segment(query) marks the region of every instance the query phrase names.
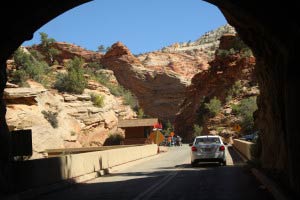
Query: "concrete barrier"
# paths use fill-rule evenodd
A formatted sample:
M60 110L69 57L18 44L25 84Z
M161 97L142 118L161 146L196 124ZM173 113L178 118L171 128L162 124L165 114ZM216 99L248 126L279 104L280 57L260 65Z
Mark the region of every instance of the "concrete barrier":
M156 155L158 151L158 147L155 143L150 145L136 146L118 149L114 149L103 151L97 151L93 152L69 155L58 157L25 161L26 162L15 162L13 168L13 175L15 190L15 192L20 192L25 190L56 183L66 180L70 180L92 173L99 172L102 170L107 170L112 167L127 163L136 160L151 156Z
M234 139L233 141L233 145L243 156L249 160L251 160L251 147L253 144L252 142L244 141L245 140Z

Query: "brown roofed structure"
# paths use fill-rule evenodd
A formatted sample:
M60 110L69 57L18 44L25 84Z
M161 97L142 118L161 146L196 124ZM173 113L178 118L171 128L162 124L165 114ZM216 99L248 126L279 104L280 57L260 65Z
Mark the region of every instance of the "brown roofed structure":
M119 120L118 127L118 128L135 127L147 127L152 126L159 121L158 120L157 118L150 118L148 119L137 119L123 120Z

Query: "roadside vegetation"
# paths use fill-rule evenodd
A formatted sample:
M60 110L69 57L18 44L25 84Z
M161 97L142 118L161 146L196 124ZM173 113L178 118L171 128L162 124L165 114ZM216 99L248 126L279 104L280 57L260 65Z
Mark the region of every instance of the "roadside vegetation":
M105 141L103 145L105 146L120 145L124 140L124 136L118 133L113 133L115 134L109 134L109 135Z
M48 36L48 34L41 32L40 35L40 43L27 48L21 47L16 50L12 56L13 62L10 69L7 70L8 76L8 81L23 87L29 87L27 80L31 79L42 84L46 88L51 89L56 89L60 92L65 92L75 94L82 94L87 86L88 80L93 80L108 88L112 95L122 98L124 104L130 106L137 114L137 118L146 118L144 111L139 107L137 99L130 91L117 83L110 82L109 74L105 74L105 67L99 61L89 62L88 63L83 59L76 56L69 60L61 61L61 51L55 47L56 40ZM93 94L90 95L94 105L98 107L104 107L104 96ZM98 52L104 53L111 48L103 45L98 46ZM43 113L48 119L52 119L47 113ZM60 67L60 69L56 71L56 67Z
M227 56L237 55L239 54L241 58L245 58L248 57L253 56L252 50L238 37L235 37L234 39L232 48L228 49L230 50L224 49L217 49L216 53L219 57L224 58L229 57Z
M81 94L85 88L87 84L87 83L84 76L84 72L82 67L83 63L84 63L82 59L75 57L73 60L69 61L67 65L67 69L68 73L67 74L59 73L56 78L56 83L55 81L54 87L60 91L61 92L66 92L78 94Z
M9 73L10 80L11 82L20 86L25 86L26 84L26 80L31 79L32 79L40 83L45 84L46 82L46 76L50 69L48 64L44 61L39 61L28 52L21 48L19 48L14 52L13 56L14 62L16 68L17 69Z
M105 98L104 96L93 93L91 95L90 93L91 99L91 100L96 107L102 108L104 105L104 98Z
M254 131L254 124L253 113L257 110L256 97L254 96L252 97L246 98L241 100L239 104L236 105L232 105L232 112L237 116L238 116L243 132L248 133L253 133Z
M46 58L53 64L55 61L55 57L61 53L59 50L53 47L52 46L54 42L56 42L54 38L49 38L47 33L41 32L40 33L40 41L41 41L40 45L42 49L42 50L46 56L44 57Z
M57 112L47 111L43 110L42 113L44 116L44 117L50 124L53 128L57 128L58 126L58 122L57 118L58 114Z
M194 137L201 136L203 129L203 127L196 124L195 123L193 127L194 133L193 137L194 135Z
M215 97L208 102L210 103L206 103L204 104L206 109L208 110L211 117L212 117L216 116L219 112L221 108L221 102L218 98L217 100L217 97Z
M170 121L168 120L167 122L163 123L163 130L161 131L163 134L164 135L170 135L171 132L174 132L174 127Z
M254 123L253 113L257 110L256 96L247 96L247 88L243 90L243 87L246 87L242 81L236 81L232 86L226 93L226 98L222 101L216 97L210 98L204 97L200 100L199 107L197 111L197 118L194 125L193 130L194 136L200 135L203 129L211 131L215 134L223 135L228 137L228 133L232 134L233 132L236 137L254 133L256 130ZM238 125L240 130L235 130L233 127Z

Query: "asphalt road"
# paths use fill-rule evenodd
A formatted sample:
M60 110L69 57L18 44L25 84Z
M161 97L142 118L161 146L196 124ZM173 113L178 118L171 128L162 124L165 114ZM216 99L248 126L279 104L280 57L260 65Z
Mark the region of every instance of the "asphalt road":
M36 197L35 199L44 200L101 200L105 199L136 200L144 200L151 199L156 200L165 199L188 200L199 199L212 200L216 199L229 200L266 200L273 199L269 193L261 187L249 170L244 166L236 153L230 148L228 152L228 166L222 166L212 163L203 163L194 168L190 166L189 146L185 145L180 147L170 147L168 152L140 162L134 165L82 184L78 184L70 188L56 191Z

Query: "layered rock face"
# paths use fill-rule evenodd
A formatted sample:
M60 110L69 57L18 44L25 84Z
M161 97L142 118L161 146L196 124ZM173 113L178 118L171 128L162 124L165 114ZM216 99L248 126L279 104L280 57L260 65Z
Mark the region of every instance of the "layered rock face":
M82 58L87 62L97 62L102 58L103 54L101 53L88 50L85 49L77 45L72 44L64 42L53 42L55 43L51 44L51 47L56 49L60 51L59 55L56 55L54 59L60 63L64 63L64 60L72 59L76 56ZM39 52L43 52L43 51L40 45L35 46L29 47L26 48L38 50Z
M188 60L193 67L194 71L202 69L200 68L206 64L201 61L193 63L194 58L189 57L186 55L177 55L172 57L171 54L153 53L146 55L140 56L139 59L132 55L128 49L122 43L118 42L112 46L110 50L105 54L101 61L102 64L107 68L112 70L120 84L131 91L137 98L141 106L147 115L154 116L164 120L174 120L175 115L179 109L179 105L183 102L186 87L190 84L190 82L187 74L188 70L182 70L185 61ZM174 66L177 65L179 69L175 70L171 63L175 63ZM159 60L167 57L169 58L163 61ZM174 72L176 71L181 73L184 75ZM183 62L181 64L179 60ZM161 70L155 70L159 68Z
M157 72L164 72L166 73L172 71L180 75L185 78L190 79L196 74L201 71L208 69L208 58L207 54L203 53L203 51L196 49L191 49L191 50L175 52L171 53L172 52L152 52L140 55L140 56L136 57L141 61L145 68L154 70Z
M4 90L4 97L7 103L7 109L6 120L10 130L14 130L31 129L33 142L33 155L31 159L39 158L43 157L45 149L81 147L94 146L102 146L109 133L113 133L117 131L118 118L122 118L127 119L135 117L135 113L129 107L122 104L122 100L111 95L108 89L100 85L96 86L94 85L93 89L86 89L82 95L60 94L54 91L44 89L41 85L30 81L30 88L8 88ZM91 93L104 96L104 106L100 108L93 105L90 94ZM57 119L57 127L53 127L50 121L45 118L45 113L52 115L52 121Z
M192 84L187 88L186 93L186 97L176 118L175 123L175 132L181 135L187 140L191 140L193 136L193 126L196 122L198 117L198 112L201 112L200 107L203 103L207 103L211 99L215 97L219 99L223 102L225 101L228 91L235 82L239 80L243 80L246 82L251 82L255 80L253 76L253 72L255 63L255 57L243 57L239 54L235 54L229 55L225 57L221 57L220 55L216 54L215 60L211 61L210 64L211 66L209 70L199 73L194 76L192 80ZM229 45L235 36L233 35L226 35L221 38L220 45L219 49L224 50L229 50L233 45Z
M236 34L234 27L233 27L228 24L225 25L220 27L215 30L207 32L198 39L196 41L192 41L180 43L175 43L169 46L162 48L162 52L185 53L191 54L192 53L197 52L201 52L211 61L214 57L215 52L219 45L219 40L223 34Z

